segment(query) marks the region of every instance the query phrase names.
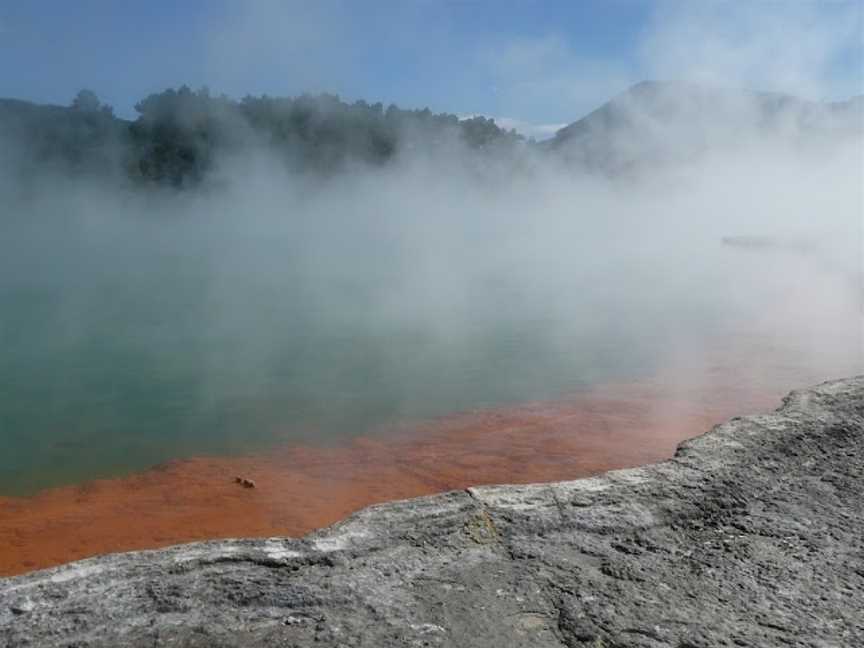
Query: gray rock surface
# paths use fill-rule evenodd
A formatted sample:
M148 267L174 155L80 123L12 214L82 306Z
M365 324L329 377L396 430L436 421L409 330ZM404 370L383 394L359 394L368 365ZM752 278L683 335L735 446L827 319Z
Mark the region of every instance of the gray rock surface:
M370 507L332 527L301 539L230 540L191 544L162 550L110 555L0 581L0 646L417 646L562 647L864 646L864 376L793 392L774 414L735 418L680 446L673 460L578 481L522 486L486 487Z

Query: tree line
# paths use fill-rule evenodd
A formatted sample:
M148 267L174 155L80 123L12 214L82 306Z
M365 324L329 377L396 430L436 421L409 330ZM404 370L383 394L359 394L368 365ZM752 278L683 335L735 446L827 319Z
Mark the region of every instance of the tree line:
M186 86L149 95L136 104L137 118L131 121L121 119L90 90L81 90L67 107L40 105L18 100L0 100L0 142L6 144L0 158L0 171L17 171L23 179L46 168L67 174L111 175L134 183L188 187L204 181L220 155L262 146L285 163L291 171L335 174L356 162L383 166L406 151L432 151L462 146L478 154L500 157L526 143L515 131L502 129L491 119L478 116L462 120L454 114L434 114L428 109L410 110L359 101L350 103L333 94L307 95L289 98L247 96L240 100L212 95L206 87L195 91Z

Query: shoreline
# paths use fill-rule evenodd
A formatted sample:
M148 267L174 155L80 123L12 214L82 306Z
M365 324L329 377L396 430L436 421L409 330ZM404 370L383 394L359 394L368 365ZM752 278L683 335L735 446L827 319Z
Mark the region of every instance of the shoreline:
M332 645L350 643L379 646L475 644L479 646L643 645L643 636L663 645L802 645L861 645L864 635L860 621L864 583L861 543L864 513L864 374L791 391L772 413L737 416L678 446L672 459L588 479L524 485L492 485L370 506L331 526L301 538L229 539L179 545L161 550L111 554L0 582L0 637L8 644L65 645L80 641L110 645Z
M671 457L680 442L702 433L731 416L776 406L787 388L752 390L753 385L706 385L682 391L680 383L649 382L605 385L561 399L456 414L429 421L401 424L380 435L361 437L333 447L290 445L261 454L229 457L195 457L168 462L126 476L49 489L28 497L0 497L0 577L16 575L104 553L158 548L191 541L240 537L300 536L331 524L371 504L490 484L521 484L579 479L616 469L648 464ZM235 483L237 476L255 481L254 490Z

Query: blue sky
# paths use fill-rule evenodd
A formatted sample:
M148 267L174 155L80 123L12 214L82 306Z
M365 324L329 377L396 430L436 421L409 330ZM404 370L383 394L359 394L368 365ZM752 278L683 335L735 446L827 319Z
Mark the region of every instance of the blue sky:
M718 1L584 0L283 0L150 0L142 3L117 0L0 0L0 95L64 104L82 87L92 88L122 116L133 117L133 103L147 94L184 83L237 97L247 94L294 95L306 91L329 91L342 96L464 114L487 114L532 134L574 120L633 83L648 78L685 78L710 83L790 92L818 99L837 99L862 92L863 2L854 1L760 0Z

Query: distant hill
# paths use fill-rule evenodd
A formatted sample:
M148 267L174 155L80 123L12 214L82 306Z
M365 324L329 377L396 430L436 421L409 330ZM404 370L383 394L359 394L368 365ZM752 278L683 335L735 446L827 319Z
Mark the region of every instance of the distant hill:
M572 169L615 175L652 165L685 162L705 151L745 145L755 134L797 139L860 136L864 128L864 96L843 102L825 103L806 101L787 95L714 88L687 83L647 81L635 85L542 143L525 142L515 131L502 129L490 118L459 119L456 115L358 101L350 103L328 94L283 98L248 96L239 101L184 86L148 96L135 106L140 116L132 121L120 119L90 91L84 90L67 106L42 105L15 99L0 99L0 187L5 193L35 190L44 171L74 176L96 175L144 186L152 184L182 187L198 184L210 175L220 155L266 149L291 172L329 174L349 168L355 163L386 165L406 152L433 155L457 150L473 152L479 160L518 161L525 151L536 151L568 164Z
M719 149L743 144L755 135L799 138L843 136L864 131L864 97L859 96L844 102L822 103L803 100L789 95L717 88L682 82L646 81L633 86L581 119L558 131L554 138L542 143L543 149L559 154L570 163L587 169L610 173L626 171L638 165L685 161L708 149Z

